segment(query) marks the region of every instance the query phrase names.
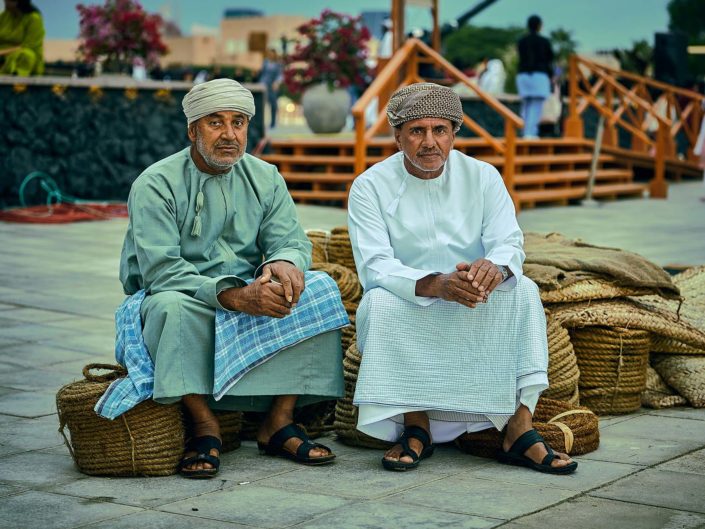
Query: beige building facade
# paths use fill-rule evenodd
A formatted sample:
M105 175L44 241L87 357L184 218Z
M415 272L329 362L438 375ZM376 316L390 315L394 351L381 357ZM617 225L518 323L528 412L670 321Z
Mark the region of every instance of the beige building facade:
M266 36L266 47L282 51L281 38L294 39L299 35L295 29L307 21L307 17L284 15L222 18L219 30L211 34L199 34L183 37L165 37L164 41L170 52L159 60L163 68L173 65L192 65L207 66L219 64L225 66L238 66L254 70L260 70L264 56L261 51L251 51L250 42L261 40L258 37ZM45 62L75 61L79 40L75 39L46 39L45 44Z

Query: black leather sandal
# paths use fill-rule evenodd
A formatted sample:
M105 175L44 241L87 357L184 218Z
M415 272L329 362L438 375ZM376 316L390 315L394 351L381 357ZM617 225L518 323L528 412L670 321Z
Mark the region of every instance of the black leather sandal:
M420 460L431 457L434 453L435 447L431 442L430 434L424 429L418 426L406 426L402 434L396 442L402 446L402 452L399 457L409 456L412 460L411 462L403 462L399 460L392 460L382 457L382 465L386 470L403 471L414 469L418 467ZM423 447L421 453L418 454L410 448L408 440L412 438L416 439L421 442Z
M271 437L268 443L257 442L260 454L274 456L280 456L305 465L322 465L332 462L336 456L332 453L331 449L321 444L312 441L301 427L292 423L274 433ZM291 438L301 439L303 441L296 451L296 453L291 452L283 446ZM328 451L329 455L317 457L309 457L310 449L319 448Z
M196 452L196 455L182 458L178 466L178 472L183 476L187 478L198 479L206 479L214 477L218 472L220 461L218 456L214 456L210 454L211 450L216 449L220 455L222 444L221 440L213 436L202 436L190 439L186 447L186 452ZM186 468L192 465L201 462L210 464L213 468L192 469Z
M573 472L577 469L578 463L574 461L564 466L556 467L551 465L552 461L560 458L545 441L543 437L534 428L520 435L507 452L501 449L497 453L497 458L500 463L526 467L543 473L554 474L569 474ZM547 450L547 454L541 462L537 463L524 454L532 446L538 443L542 443Z

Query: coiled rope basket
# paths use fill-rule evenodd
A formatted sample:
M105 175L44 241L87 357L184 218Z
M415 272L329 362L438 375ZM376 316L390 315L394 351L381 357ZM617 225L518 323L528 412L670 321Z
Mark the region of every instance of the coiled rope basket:
M133 476L164 476L174 474L184 450L184 429L180 404L162 405L148 399L114 420L105 419L95 413L94 406L113 381L127 375L123 366L107 364L89 364L83 368L84 379L64 386L57 392L56 401L60 424L59 431L62 435L72 457L82 473L90 475ZM93 374L93 370L108 370L107 374ZM70 435L70 441L65 432L67 427Z

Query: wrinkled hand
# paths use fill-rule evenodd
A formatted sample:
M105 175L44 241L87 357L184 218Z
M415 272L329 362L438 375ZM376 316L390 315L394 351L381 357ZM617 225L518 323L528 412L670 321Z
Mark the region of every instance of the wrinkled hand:
M284 290L284 295L287 302L294 308L298 302L301 294L304 290L305 286L304 273L291 263L286 261L274 261L263 266L263 272L257 282L266 283L273 281L280 283Z
M304 274L292 264L284 261L275 261L264 266L262 275L256 280L244 287L227 289L218 295L218 299L222 306L230 310L240 311L255 316L268 316L278 318L282 318L291 313L304 289Z
M484 295L485 301L489 295L502 281L503 277L501 272L497 266L487 259L482 258L475 260L472 264L466 263L460 263L455 266L459 272L465 272L465 276L468 282L478 291Z
M467 280L467 275L465 271L457 271L449 274L445 274L431 275L417 281L416 291L416 295L432 297L437 297L445 300L459 303L470 308L475 308L477 304L484 301L485 297L484 293L473 287L471 283Z
M244 287L238 288L232 288L225 290L218 295L218 299L222 306L227 309L246 313L255 316L268 316L278 318L283 318L291 312L291 305L285 298L283 285L272 282L263 283L257 280Z

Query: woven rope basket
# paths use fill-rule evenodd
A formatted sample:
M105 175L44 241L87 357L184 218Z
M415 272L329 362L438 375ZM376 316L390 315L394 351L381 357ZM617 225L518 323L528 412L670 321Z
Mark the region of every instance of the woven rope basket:
M581 403L599 414L619 414L630 413L639 409L641 405L641 394L646 386L646 372L650 342L650 335L647 331L618 328L587 327L582 329L572 329L570 334L580 370L579 386Z
M586 301L601 299L610 299L631 296L639 296L653 293L653 290L619 286L611 282L600 279L589 279L582 280L562 288L554 290L540 290L540 296L543 303L560 303Z
M305 232L312 245L312 263L327 263L328 261L327 250L328 240L330 236L329 232L321 230L308 230Z
M648 304L640 298L637 302L633 299L629 300L596 301L591 303L567 303L551 306L552 315L565 327L569 329L595 326L608 327L619 327L629 329L638 329L651 332L658 337L668 338L688 346L700 352L697 354L705 354L705 331L699 329L679 318L675 312L666 311L656 306Z
M344 266L332 263L315 263L311 266L313 270L323 271L333 278L337 285L341 295L342 300L351 304L358 304L362 296L362 288L355 271Z
M683 304L679 307L677 303L656 297L650 297L646 300L649 305L656 307L660 310L669 312L699 330L705 333L705 265L688 269L674 277L674 282L679 288L684 298ZM683 344L671 338L658 336L653 340L652 351L656 352L678 354L695 354L700 355L705 354L705 350L701 347Z
M94 407L111 382L126 375L126 371L120 365L100 364L90 364L83 368L84 379L64 386L56 394L56 400L61 433L72 456L80 471L89 475L134 476L164 476L174 474L184 451L184 429L180 404L162 405L150 400L144 401L114 420L102 418L94 412ZM94 370L108 370L108 374L100 375L92 374ZM70 435L70 441L65 432L67 427Z
M221 452L225 453L237 449L241 446L240 435L242 427L243 413L238 411L213 410L218 420L222 442L222 448Z
M566 401L575 406L579 404L578 382L580 373L569 333L559 322L552 318L549 311L547 315L547 337L549 354L548 369L549 388L542 394L547 398Z
M356 269L352 248L347 227L342 226L333 228L327 247L328 262L344 266L352 270Z
M534 416L533 424L536 429L553 449L572 455L579 455L591 452L597 449L599 445L599 425L597 416L588 408L572 406L566 402L546 398L542 396L539 400ZM503 436L495 427L482 431L464 435L456 439L456 445L462 450L470 454L482 457L493 457L501 447Z
M336 403L334 429L339 440L348 445L379 449L383 449L391 446L391 444L369 436L356 429L358 414L358 408L352 404L361 358L355 340L345 352L345 357L343 362L345 386L345 396Z
M666 384L656 370L654 370L651 366L647 366L646 383L646 388L641 397L643 406L657 409L673 407L687 404L687 400L683 397L675 393L673 389Z
M654 355L652 362L654 368L667 384L673 388L695 408L705 407L705 357L701 356L659 355Z

